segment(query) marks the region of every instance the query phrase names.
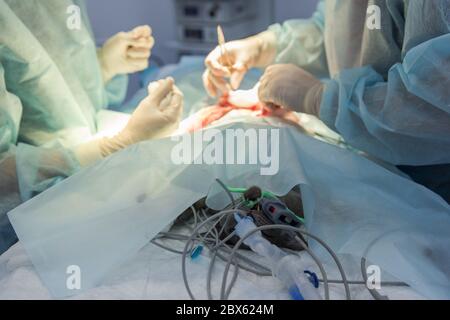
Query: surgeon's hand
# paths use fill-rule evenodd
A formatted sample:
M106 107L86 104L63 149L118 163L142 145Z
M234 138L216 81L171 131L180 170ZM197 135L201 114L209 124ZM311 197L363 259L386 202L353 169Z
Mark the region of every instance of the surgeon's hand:
M275 110L280 107L288 108L294 111L318 116L324 87L323 83L306 71L292 64L276 64L268 67L260 80L260 85L258 91L258 95L261 102Z
M154 39L152 36L152 29L147 25L136 27L136 28L129 32L121 32L113 36L105 42L102 48L98 50L98 57L102 70L103 78L105 83L117 75L137 72L146 69L148 66L148 61L151 55L151 50L154 45Z
M116 135L112 137L108 137L92 140L74 147L71 149L81 167L86 167L114 153L131 145L145 140L166 137L175 131L178 127L182 113L183 105L183 96L179 89L175 86L172 77L152 83L148 86L148 96L143 99L132 115L125 128Z
M167 137L178 128L183 109L183 95L179 89L175 86L173 78L166 79L151 83L148 87L148 96L142 100L138 107L133 113L127 125L119 134L111 138L107 138L103 139L100 146L102 155L106 156L116 151L136 143L147 140Z
M238 89L247 71L253 67L264 67L270 64L274 60L276 53L276 38L273 32L267 31L245 39L229 42L224 45L226 54L222 56L222 49L218 46L206 57L205 64L207 69L203 75L203 81L205 88L209 95L214 97L227 92L231 89L235 90Z

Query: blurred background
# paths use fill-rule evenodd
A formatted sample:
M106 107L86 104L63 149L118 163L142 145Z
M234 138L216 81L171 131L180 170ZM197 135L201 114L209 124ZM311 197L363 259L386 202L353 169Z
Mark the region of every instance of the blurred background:
M131 0L127 1L119 0L86 0L90 18L97 44L101 45L104 41L117 32L130 30L137 25L148 24L152 27L156 42L152 55L151 61L153 65L161 65L179 62L180 57L184 55L204 55L217 45L217 38L216 27L219 23L223 28L227 40L238 39L265 30L270 24L296 18L308 18L315 10L318 0L163 0ZM129 92L134 92L139 86L138 74L130 77Z

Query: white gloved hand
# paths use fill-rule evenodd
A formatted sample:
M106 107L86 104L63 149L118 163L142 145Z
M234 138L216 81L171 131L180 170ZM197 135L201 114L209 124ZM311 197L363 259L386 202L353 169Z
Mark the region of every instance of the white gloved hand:
M136 28L129 32L121 32L113 36L105 42L102 48L98 49L98 58L101 66L103 77L105 83L117 75L137 72L146 69L148 66L148 61L151 54L151 50L154 45L154 39L152 36L152 29L147 25L136 27Z
M183 95L179 89L175 86L172 77L149 84L148 89L149 95L141 101L139 105L133 113L129 121L123 130L119 132L116 136L92 141L78 146L73 150L78 160L82 167L89 165L115 152L142 141L167 137L178 128L183 109Z
M268 67L260 80L260 84L258 94L260 101L269 107L283 107L298 112L310 114L318 116L324 87L322 82L306 71L292 64L276 64Z
M179 124L183 109L183 96L180 90L175 86L173 78L166 79L151 83L148 87L148 91L149 95L143 99L132 115L126 127L115 137L102 139L101 147L102 155L106 156L114 152L136 143L147 140L167 137L177 129Z
M218 46L206 57L205 64L207 69L203 75L203 81L205 88L209 95L214 97L222 93L227 93L230 89L237 90L246 73L250 68L257 67L265 67L273 61L276 55L276 41L275 34L269 30L245 39L229 42L224 45L226 56L222 56L222 49ZM227 82L226 78L230 78L231 89Z

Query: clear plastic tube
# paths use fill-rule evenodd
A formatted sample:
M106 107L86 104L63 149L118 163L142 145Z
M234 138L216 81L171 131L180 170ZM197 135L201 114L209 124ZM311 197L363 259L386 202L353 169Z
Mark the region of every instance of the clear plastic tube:
M244 243L252 249L256 253L266 258L271 268L273 276L280 280L289 291L292 298L298 300L318 300L322 299L318 291L309 280L301 266L300 257L286 253L263 237L261 231L254 233L245 239ZM237 222L235 229L236 233L240 238L244 238L248 233L257 228L253 221L250 217L241 218L238 214L234 214Z

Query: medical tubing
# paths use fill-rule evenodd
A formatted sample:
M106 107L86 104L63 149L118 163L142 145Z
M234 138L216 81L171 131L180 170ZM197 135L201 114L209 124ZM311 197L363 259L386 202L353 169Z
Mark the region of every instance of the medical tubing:
M267 259L271 267L273 276L281 281L295 299L318 300L322 299L316 288L311 283L298 263L301 257L292 254L286 253L263 237L261 231L254 233L244 240L244 244L250 247L253 251ZM239 217L236 213L235 218L237 222L235 229L236 234L241 238L257 227L251 217Z
M242 260L246 263L253 266L268 271L263 271L253 270L242 265L240 262L236 262L235 268L236 266L235 274L232 280L232 284L228 290L228 295L232 287L236 281L237 277L238 269L241 268L249 272L262 276L272 276L268 269L258 263L254 262L247 258L238 254L237 257ZM218 257L226 263L227 259L218 253L216 249L217 247L222 250L228 249L230 251L232 250L225 243L226 239L223 239L219 244L216 236L216 242L214 247L206 242L205 243L209 250L214 253ZM211 265L211 262L209 272L211 272L207 279L207 290L208 298L213 297L210 291L210 287L211 275L214 261ZM188 282L187 277L184 273L183 278L186 284ZM219 220L224 216L218 218L217 213L214 217ZM216 223L215 224L210 228L215 228ZM184 259L187 253L183 253ZM199 234L194 232L193 235ZM191 242L189 241L186 243L188 244ZM211 232L210 229L207 233ZM190 294L192 299L191 292ZM220 247L219 246L224 246Z
M329 299L329 283L342 284L346 282L350 285L364 285L367 287L366 281L352 280L327 279L327 275L319 259L310 249L303 240L297 236L294 237L313 259L319 268L323 278L318 280L323 283L325 291L325 299ZM219 251L225 251L230 252L231 248L225 243L229 237L225 238L217 245L217 238L196 237L190 242L204 240L206 246L213 254L212 262L210 266L211 272L217 256L224 262L228 261L226 257L219 253ZM260 276L272 276L272 272L264 266L236 252L235 255L239 260L260 270L253 269L253 270L239 263L239 267L242 269ZM189 237L186 235L168 232L162 232L154 239L166 238L181 241L187 240ZM380 284L387 286L408 286L404 282L396 281L384 281ZM165 250L179 254L184 254L182 252L159 243L153 243ZM210 284L212 273L208 275L208 298L212 299ZM197 213L194 207L190 206L194 214L194 229L198 224ZM369 290L374 299L379 299L383 297ZM363 279L367 277L362 266ZM216 244L214 246L208 241L212 241ZM204 216L206 216L204 212L202 212ZM200 235L199 233L193 233L195 234ZM210 230L206 233L212 232Z
M223 217L224 215L233 213L237 212L241 212L242 214L246 214L246 212L242 210L238 209L232 209L220 212L219 213L209 217L198 225L197 228L195 228L193 233L189 237L184 248L182 258L182 270L183 280L187 291L189 295L192 300L196 300L190 288L187 280L186 263L186 257L189 243L192 241L196 233L202 228L209 222L219 217ZM228 266L232 263L226 265L228 265ZM230 268L229 266L228 269Z
M186 262L187 249L191 241L193 241L195 236L201 228L209 222L213 220L218 218L222 218L225 214L229 214L239 212L244 214L247 212L239 209L230 209L218 213L210 217L197 226L197 227L188 239L186 243L182 258L182 268L183 278L186 288L191 299L195 299L190 289L187 278L186 271ZM227 274L229 271L229 269L232 262L231 261L237 253L236 246L232 249L232 253L227 261ZM328 296L328 285L324 284L326 292L326 296ZM270 228L279 228L284 226L275 225L274 226L270 226ZM288 230L302 231L293 227ZM227 297L231 289L231 288L227 288ZM319 268L324 271L323 267L319 263ZM324 249L331 250L327 245ZM329 253L336 258L338 258L331 252ZM349 292L346 291L347 298L349 296ZM323 242L319 239L316 240L320 243ZM326 277L325 272L323 274L325 279ZM346 279L344 278L344 284L345 286ZM311 235L312 239L315 237ZM340 270L341 273L344 270ZM338 267L340 265L338 262ZM254 272L253 270L249 272ZM238 266L240 265L238 262Z
M320 260L317 256L307 245L301 238L296 235L294 238L311 257L314 261L318 267L320 272L322 275L322 280L324 287L324 295L326 300L329 300L329 285L327 273L326 273L323 265Z
M242 244L246 237L250 236L255 232L273 229L277 229L294 231L299 233L305 236L313 239L317 241L321 245L325 248L332 257L338 268L342 278L344 282L344 286L346 294L346 299L351 301L351 296L345 273L341 264L338 258L332 249L322 240L320 238L300 229L291 226L275 225L268 225L264 226L258 227L250 232L238 241L233 248L232 254L234 254ZM222 283L221 294L220 298L225 301L226 297L225 292L226 292L225 285L226 287L227 277L231 263L231 259L229 259L225 268Z
M363 256L361 259L361 270L363 278L363 279L366 283L366 288L367 288L369 292L375 300L391 300L387 297L389 296L384 296L379 293L376 289L372 289L367 286L367 281L366 264L366 260Z
M199 235L199 231L208 223L216 219L221 220L224 215L232 213L247 213L246 211L238 209L228 209L230 210L225 210L206 218L206 219L196 226L193 232L190 236L186 236L187 240L185 247L182 254L182 267L183 279L188 293L192 300L195 298L190 289L187 278L186 265L186 258L190 242L201 240L195 235ZM227 274L232 263L236 268L240 267L247 271L266 276L269 275L268 269L240 255L237 251L235 246L231 251L227 261ZM216 242L215 246L209 245L204 236L202 238L206 245L213 253L219 245L224 245L220 250L230 250L230 248L223 242L217 239L217 234L216 237ZM258 268L268 270L265 272L260 272L246 268L242 264L237 261L233 262L236 256L240 259L245 258L245 262ZM324 287L326 291L325 295L329 300L328 287L328 283L324 280L328 279L323 267L320 263L318 265L323 277ZM215 221L211 227L207 230L206 235L210 234L219 221ZM232 283L226 291L227 298L235 281L236 276L234 275ZM324 245L325 249L332 255L333 259L337 258L328 246ZM346 287L346 296L349 298L348 286L346 286L346 279L344 274L343 282ZM278 229L285 226L274 225L269 228ZM316 238L312 235L307 234L306 236L310 236L321 244L321 240ZM221 258L221 260L226 260L221 254L217 253L217 257ZM299 231L303 231L293 227L285 229ZM343 271L340 267L340 263L337 263L341 275ZM313 257L316 263L321 261L319 261ZM206 215L203 211L202 214L206 217ZM306 247L307 251L310 249Z

